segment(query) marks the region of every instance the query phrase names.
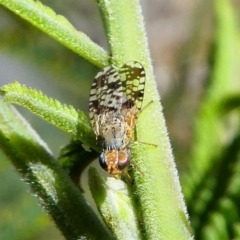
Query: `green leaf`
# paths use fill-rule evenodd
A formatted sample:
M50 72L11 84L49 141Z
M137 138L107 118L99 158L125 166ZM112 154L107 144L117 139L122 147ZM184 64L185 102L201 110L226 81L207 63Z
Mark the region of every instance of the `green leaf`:
M34 89L28 88L23 85L21 85L17 82L16 82L3 86L1 89L4 96L4 100L9 103L14 103L19 105L25 107L35 114L42 118L46 121L65 131L78 138L81 142L85 143L94 149L99 150L99 148L96 144L96 140L88 119L84 113L80 111L78 112L71 106L63 105L58 101L48 97L41 92Z
M41 2L37 1L29 0L0 0L0 4L1 4L18 15L46 33L52 37L90 62L99 67L107 66L108 62L108 54L101 48L93 42L83 33L78 31L73 27L69 21L62 16L56 14L53 10L48 7L44 6Z
M117 239L121 240L130 239L141 239L140 234L138 222L135 212L133 207L134 205L127 186L123 181L109 177L106 180L99 176L98 172L93 168L89 168L89 184L91 193L100 212L107 225L112 231Z
M84 149L84 147L79 140L77 140L73 139L70 143L65 146L61 148L60 155L58 158L59 163L63 169L65 169L75 184L82 190L81 186L79 186L81 182L81 177L83 172L89 164L99 156L99 153L93 150L89 151L90 150L85 147Z
M83 196L75 186L54 158L47 146L30 126L18 113L13 107L10 107L0 99L0 147L9 158L21 175L24 181L28 183L32 191L38 198L41 204L54 220L56 224L66 238L67 239L81 239L85 238L90 239L96 239L100 236L104 239L111 239L111 235L98 219L96 215L86 202ZM91 231L93 227L95 231Z
M220 102L219 106L220 104L220 112L221 110L224 114L228 113L233 110L238 109L240 108L240 94L233 94L228 96L227 96L223 98L224 99Z
M234 214L231 218L228 214L236 208L239 211L238 203L240 194L239 189L239 183L235 180L240 178L239 163L239 149L240 139L239 134L240 120L238 111L239 101L240 83L238 77L240 73L239 35L237 23L235 16L234 4L227 0L219 0L213 2L214 4L216 17L215 21L216 25L216 34L214 60L211 73L211 80L209 84L200 108L199 114L196 118L192 156L190 160L190 170L182 177L182 183L184 187L184 191L194 231L197 238L206 239L234 239L237 237L233 235L235 223L239 220L234 219ZM232 203L231 209L227 211L222 208L222 203L227 201Z

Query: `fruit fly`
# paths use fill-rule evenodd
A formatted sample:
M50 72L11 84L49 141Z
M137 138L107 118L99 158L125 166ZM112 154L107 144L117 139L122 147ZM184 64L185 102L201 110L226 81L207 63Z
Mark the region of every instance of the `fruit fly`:
M130 151L129 146L138 116L141 110L144 93L146 75L143 65L136 61L126 62L119 70L112 66L108 66L102 69L95 77L91 87L89 103L89 111L90 121L98 141L100 141L102 145L102 152L99 158L100 166L116 178L120 178L122 171L130 163Z

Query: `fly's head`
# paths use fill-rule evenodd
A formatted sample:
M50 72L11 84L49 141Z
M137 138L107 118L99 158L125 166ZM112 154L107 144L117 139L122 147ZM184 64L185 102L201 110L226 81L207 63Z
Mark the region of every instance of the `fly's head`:
M110 174L116 178L119 179L121 176L123 169L127 167L129 165L130 159L130 153L129 149L125 148L123 149L121 149L107 150L101 153L99 160L100 166Z

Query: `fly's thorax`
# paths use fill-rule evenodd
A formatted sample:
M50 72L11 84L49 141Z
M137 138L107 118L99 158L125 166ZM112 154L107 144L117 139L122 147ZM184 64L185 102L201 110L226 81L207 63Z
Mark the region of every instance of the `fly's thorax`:
M122 171L125 167L129 165L130 159L130 151L127 147L123 149L107 150L102 153L99 158L99 162L102 168L106 170L109 174L113 175L115 178L119 178L121 175Z
M98 122L99 128L99 133L101 141L102 141L103 149L107 149L110 150L115 149L119 149L126 145L126 130L124 118L119 114L107 113L105 114L101 118L100 117Z

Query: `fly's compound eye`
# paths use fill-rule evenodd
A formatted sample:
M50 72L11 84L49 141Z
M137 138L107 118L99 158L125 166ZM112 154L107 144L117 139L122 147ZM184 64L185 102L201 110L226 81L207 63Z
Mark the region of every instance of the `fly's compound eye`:
M119 151L118 158L118 164L117 162L118 167L120 170L124 169L128 164L129 166L130 159L130 155L128 151Z
M99 163L101 167L105 170L107 170L107 165L104 153L101 153L99 157Z

